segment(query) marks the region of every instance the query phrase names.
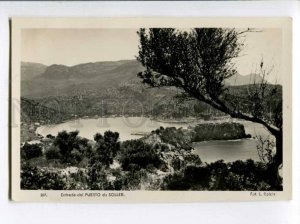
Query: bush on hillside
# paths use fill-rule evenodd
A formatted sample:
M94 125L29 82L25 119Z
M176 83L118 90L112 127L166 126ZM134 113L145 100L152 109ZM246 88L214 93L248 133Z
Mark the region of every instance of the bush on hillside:
M43 154L41 146L38 144L31 144L25 143L21 149L21 158L22 158L26 160L27 160L38 157L42 156Z
M152 147L152 145L145 143L141 140L129 140L124 142L123 141L120 153L120 161L123 169L126 170L133 170L131 169L139 170L142 168L152 167L159 168L163 163L163 162L160 157L160 153L158 148L156 148Z

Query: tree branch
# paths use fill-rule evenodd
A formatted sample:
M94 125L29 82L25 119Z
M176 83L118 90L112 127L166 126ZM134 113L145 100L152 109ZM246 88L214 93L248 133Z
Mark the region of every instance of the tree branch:
M272 135L277 136L280 132L281 130L278 128L272 125L267 123L267 122L260 118L254 117L250 115L243 113L242 113L239 111L235 111L226 106L224 102L222 102L219 98L217 99L205 99L201 98L204 102L221 111L225 113L230 115L231 117L236 118L242 119L253 122L261 124L265 127L267 128L267 129Z

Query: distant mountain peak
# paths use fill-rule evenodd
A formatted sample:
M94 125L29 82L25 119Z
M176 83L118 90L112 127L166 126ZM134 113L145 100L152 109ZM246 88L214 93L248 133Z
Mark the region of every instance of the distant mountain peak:
M39 63L28 62L22 61L21 64L21 80L23 81L30 80L44 73L47 67L46 65Z
M67 66L58 64L54 64L47 67L47 68L43 74L39 77L37 78L54 79L58 79L56 80L64 79L68 79L70 75L69 72L70 68Z

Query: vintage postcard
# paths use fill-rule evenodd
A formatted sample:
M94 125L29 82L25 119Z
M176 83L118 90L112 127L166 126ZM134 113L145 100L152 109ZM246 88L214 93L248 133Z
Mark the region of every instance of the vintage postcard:
M292 199L292 94L292 19L286 18L155 18L11 18L11 97L10 101L11 165L11 199L17 201L108 202L112 203L137 202L186 202L221 201L288 200Z

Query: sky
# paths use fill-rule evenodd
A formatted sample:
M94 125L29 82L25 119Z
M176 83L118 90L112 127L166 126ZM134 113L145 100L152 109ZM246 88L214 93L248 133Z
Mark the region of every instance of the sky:
M21 40L21 61L41 63L46 65L59 64L70 66L82 63L105 61L114 61L128 59L134 59L138 53L139 40L136 29L23 29ZM265 68L274 68L268 77L268 81L274 83L274 82L281 83L280 70L281 72L281 58L282 38L280 29L264 29L257 32L247 33L244 39L245 46L241 53L241 56L235 60L237 67L237 71L242 75L247 75L255 72L263 58Z
M47 65L55 64L74 65L82 63L101 61L114 61L126 59L134 59L138 51L138 35L136 34L137 30L133 29L51 29L27 29L22 31L22 61L41 63Z

